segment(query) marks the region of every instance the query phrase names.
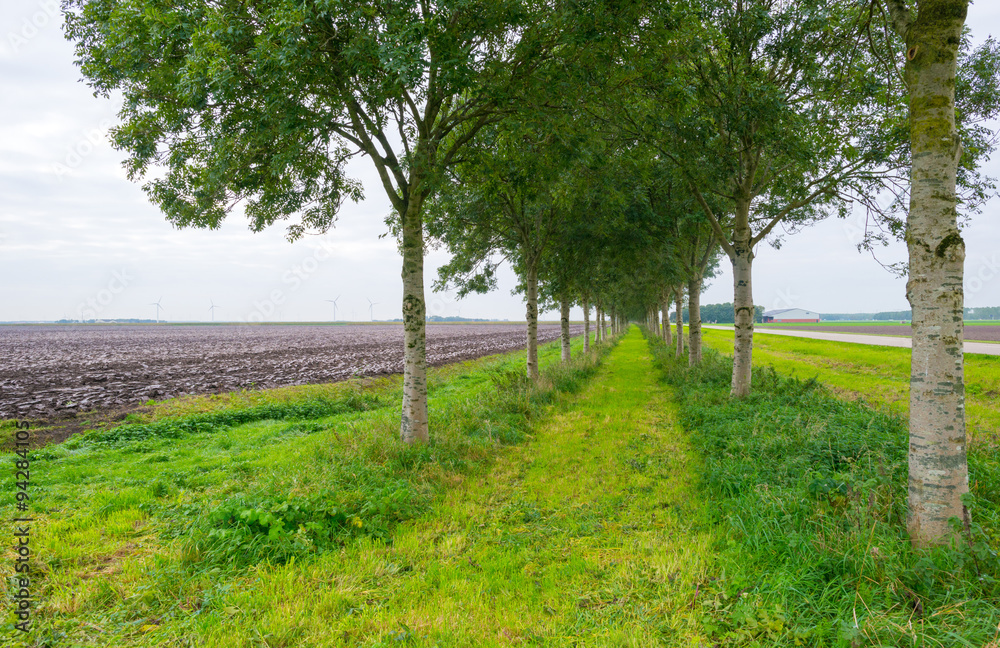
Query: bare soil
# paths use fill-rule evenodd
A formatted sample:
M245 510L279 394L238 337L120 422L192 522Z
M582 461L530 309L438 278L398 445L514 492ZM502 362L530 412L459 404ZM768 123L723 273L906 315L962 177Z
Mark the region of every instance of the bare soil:
M98 411L106 421L118 419L146 402L190 394L222 393L248 388L268 388L301 384L334 382L354 377L379 376L403 371L403 326L391 325L270 325L266 326L216 325L105 326L93 325L0 326L0 419L17 419L48 423L72 419L81 413ZM452 324L427 326L428 362L435 366L525 347L525 326L516 324ZM539 325L539 341L548 342L559 338L559 325ZM572 326L573 335L582 334L582 326Z

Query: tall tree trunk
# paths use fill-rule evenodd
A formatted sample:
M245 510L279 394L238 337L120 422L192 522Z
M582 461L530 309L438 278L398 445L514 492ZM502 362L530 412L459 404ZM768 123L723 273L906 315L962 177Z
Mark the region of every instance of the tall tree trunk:
M906 78L910 99L911 146L912 154L910 203L906 234L909 256L907 296L912 308L912 334L909 441L908 531L912 542L919 547L947 543L952 535L947 519L968 515L960 499L969 489L966 444L963 361L963 273L965 247L957 226L956 175L962 147L955 125L954 93L958 50L967 10L968 0L918 0L915 20L904 2L889 2L897 30L902 34L907 47Z
M571 360L570 335L570 328L569 324L570 312L570 300L566 295L560 297L560 315L561 337L561 362L566 363Z
M662 296L661 311L662 311L663 327L662 334L665 345L669 347L672 345L672 338L669 314L669 294L665 291Z
M605 343L607 338L606 323L606 314L603 308L600 311L600 322L599 327L601 339L601 344Z
M689 358L689 366L695 366L701 363L702 357L702 350L700 304L700 293L702 285L702 280L700 276L698 278L689 280L688 285L688 301L689 319L688 336Z
M736 203L735 225L733 233L732 247L735 255L731 257L734 280L734 360L731 390L732 396L743 397L750 393L752 373L752 351L754 320L754 306L752 292L752 267L753 255L750 243L751 233L749 222L750 200L741 200Z
M583 297L584 330L585 334L584 339L584 353L589 353L590 349L590 305L588 297Z
M684 352L684 329L682 316L683 300L683 288L678 288L675 292L675 307L676 325L677 329L676 334L676 338L675 357L680 358Z
M527 346L526 369L527 377L532 381L536 381L539 376L538 351L538 279L537 262L532 261L528 263L526 274L526 309L527 331Z
M417 191L413 190L402 218L402 253L403 259L402 272L403 294L402 310L404 326L404 370L400 438L404 443L425 442L429 440L426 373L426 306L424 296L423 256L424 248L422 213L422 202Z

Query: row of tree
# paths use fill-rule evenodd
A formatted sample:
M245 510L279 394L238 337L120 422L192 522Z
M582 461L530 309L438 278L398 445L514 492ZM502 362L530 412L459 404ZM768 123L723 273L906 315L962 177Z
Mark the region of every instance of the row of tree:
M751 390L753 322L752 267L765 241L778 248L783 237L825 216L863 209L875 218L866 245L904 232L910 251L908 295L913 307L914 353L911 408L910 531L916 543L936 542L947 536L947 518L963 512L960 497L966 490L962 363L962 245L956 207L974 208L991 190L974 169L992 143L980 120L997 113L997 57L991 44L972 51L962 33L967 0L894 0L860 3L855 0L688 0L673 2L470 0L371 2L367 0L263 0L245 3L67 0L66 33L76 44L81 70L98 93L123 95L122 122L111 134L133 179L157 171L144 187L174 225L215 228L238 203L256 231L293 216L289 238L332 227L343 201L361 199L361 187L345 175L346 162L359 153L371 159L394 211L388 221L402 252L404 383L400 436L407 443L429 440L426 379L424 255L428 245L445 245L453 255L435 285L457 287L460 294L493 289L499 263L510 263L518 271L526 304L528 376L537 377L537 316L540 305L560 308L565 356L568 360L570 305L596 308L598 338L634 319L670 336L668 310L677 313L677 354L684 354L683 303L691 314L686 340L689 363L701 361L701 284L724 256L733 267L735 336L732 396L743 397Z

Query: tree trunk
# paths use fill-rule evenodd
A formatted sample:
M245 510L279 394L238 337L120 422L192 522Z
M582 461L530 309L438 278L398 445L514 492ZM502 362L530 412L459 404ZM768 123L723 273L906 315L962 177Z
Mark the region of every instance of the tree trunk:
M675 307L676 325L677 329L676 334L676 338L675 357L680 358L684 352L684 337L682 313L683 303L683 289L679 288L675 292Z
M600 309L599 322L600 341L602 344L606 342L607 333L606 330L606 318L604 308Z
M748 222L750 204L748 200L741 200L736 203L736 219L737 225L734 229L732 246L736 256L731 256L734 279L734 360L731 390L732 396L743 397L750 393L752 366L752 350L754 319L754 306L752 292L752 264L753 256L750 243L751 231Z
M906 234L909 256L908 299L912 308L912 341L910 397L908 511L907 527L912 542L919 547L947 543L953 535L947 520L968 516L960 497L969 491L964 400L963 349L963 269L966 250L957 225L956 174L961 152L960 139L955 126L954 100L957 54L967 10L967 0L917 1L917 15L905 35L907 51L906 77L910 99L912 161L910 202Z
M589 353L590 349L590 306L589 299L585 297L583 300L584 328L585 335L584 338L584 354Z
M700 311L700 293L702 285L702 280L700 276L696 279L689 280L688 285L688 299L689 319L688 336L689 358L689 366L696 366L701 362L702 358L701 322Z
M560 301L561 348L561 362L566 363L571 360L570 337L570 328L569 324L570 312L570 302L569 298L565 296L561 296Z
M669 316L669 296L667 292L663 293L661 307L663 323L663 327L662 334L665 345L669 347L672 345L672 337Z
M424 298L424 286L423 265L424 246L422 214L422 200L413 192L402 216L402 252L403 260L402 273L403 295L402 310L404 326L404 359L403 392L400 434L401 440L406 443L425 442L429 440L426 373L426 306Z
M537 381L539 376L538 353L538 338L537 334L538 324L538 280L537 263L530 262L526 272L526 309L527 331L527 346L526 369L527 377L532 381Z

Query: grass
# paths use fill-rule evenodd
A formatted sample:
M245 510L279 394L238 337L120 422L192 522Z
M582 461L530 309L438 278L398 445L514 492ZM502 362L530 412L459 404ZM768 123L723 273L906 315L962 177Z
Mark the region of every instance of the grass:
M782 323L778 322L762 324L758 326L774 327L778 328L783 327L813 327L820 328L824 327L853 326L861 327L866 326L900 326L902 322L909 326L909 320L880 320L876 321L858 320L827 320L816 323ZM996 326L1000 325L1000 320L967 320L963 323L967 326Z
M759 335L754 338L754 364L772 367L780 373L807 379L815 378L847 398L860 399L887 407L900 414L906 414L908 410L910 365L910 349L885 347L780 336ZM984 444L995 447L1000 441L1000 357L966 353L965 360L967 422L971 445ZM723 353L732 353L732 334L725 331L707 330L703 332L704 345Z
M35 451L32 467L33 592L39 601L30 646L310 646L719 646L1000 646L1000 569L995 551L1000 474L994 445L981 442L972 455L976 494L969 546L917 554L910 549L904 530L906 429L898 408L871 395L847 400L815 381L780 376L781 371L823 369L848 382L850 359L830 346L799 366L788 349L780 370L757 368L751 398L729 399L730 361L709 349L703 367L690 371L656 340L647 343L633 327L617 344L563 367L557 343L542 347L543 376L537 388L526 385L520 352L444 367L431 373L432 444L410 448L397 442L399 378L162 402L124 426L94 430L58 446ZM14 554L8 549L1 564L9 597ZM707 332L707 346L723 345L725 333ZM7 618L0 639L17 638Z
M520 352L432 370L428 388L436 441L425 448L407 448L397 442L399 379L355 381L337 385L242 393L163 404L128 425L96 430L32 453L31 509L34 517L32 550L37 561L32 587L41 602L34 645L157 645L151 630L185 627L199 619L208 601L264 565L309 558L361 539L386 540L399 523L422 515L454 479L486 467L503 447L523 441L535 418L594 371L593 360L565 369L557 367L558 346L549 344L540 355L548 373L537 390L526 389ZM11 577L14 553L8 547L0 570ZM0 492L0 506L13 510L13 491ZM12 631L9 618L0 636Z
M365 540L307 566L288 565L258 574L257 587L280 592L295 603L285 610L267 610L250 590L228 600L240 612L205 629L205 645L229 645L234 631L247 626L296 645L367 645L463 646L546 645L644 646L698 639L688 607L707 575L711 534L702 528L706 511L694 495L685 440L672 421L668 392L655 385L643 341L635 332L624 340L586 388L540 424L529 443L506 452L489 471L468 476L452 488L430 513L399 529L390 544ZM336 578L336 587L315 588L315 582ZM298 619L293 638L288 635L288 617Z
M720 577L705 593L703 624L716 646L998 646L1000 562L994 549L1000 532L1000 461L995 446L980 445L969 458L978 496L972 506L974 522L967 546L918 554L910 548L905 531L907 425L897 412L883 406L839 398L814 379L804 381L780 375L793 368L812 378L814 366L834 362L834 371L848 372L853 350L864 355L871 348L852 345L813 346L801 365L785 346L780 368L756 367L751 396L740 400L729 397L731 360L709 350L702 367L690 371L656 340L653 347L669 384L677 391L682 424L692 431L692 445L702 459L701 488L728 540L717 546ZM758 346L754 358L760 365L774 358ZM721 346L723 333L709 335L710 346ZM866 375L876 385L880 374ZM763 346L773 339L761 335Z
M558 345L542 347L543 379L535 390L524 384L521 353L447 367L432 373L430 404L435 436L428 447L407 448L396 441L398 379L249 393L162 404L125 426L93 431L32 454L33 590L39 601L32 638L35 646L170 646L503 645L518 644L650 645L667 637L698 638L698 628L685 612L707 577L711 540L703 504L695 495L684 437L673 424L669 393L654 383L644 342L634 333L598 372L597 355L567 367L557 366ZM8 586L13 555L8 549L2 565ZM10 617L1 633L14 638Z

